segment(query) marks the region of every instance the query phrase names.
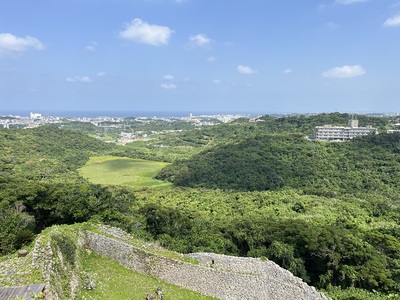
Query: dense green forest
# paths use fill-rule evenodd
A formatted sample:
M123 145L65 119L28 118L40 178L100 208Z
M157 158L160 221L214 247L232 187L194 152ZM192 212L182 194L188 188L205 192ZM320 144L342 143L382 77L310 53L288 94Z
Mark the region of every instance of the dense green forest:
M336 198L306 195L290 189L274 192L228 192L219 190L185 189L168 192L140 192L138 201L139 213L145 217L146 229L165 246L180 252L209 251L244 256L267 257L317 287L330 290L335 286L343 289L356 288L371 291L375 290L394 293L399 289L400 261L399 220L400 214L398 209L399 199L392 199L389 203L387 198L377 193L361 196L346 195ZM349 299L366 299L362 297Z
M399 187L400 159L400 134L383 134L353 140L345 143L325 143L306 140L302 135L288 134L261 135L236 142L223 144L204 151L186 160L181 160L164 169L159 178L169 180L180 186L228 189L245 191L262 190L275 190L287 187L299 189L311 194L334 196L338 193L354 193L362 191L384 191L389 193Z
M165 134L141 144L135 143L123 147L104 143L79 132L45 126L33 129L0 130L0 254L10 253L29 243L40 230L54 224L68 224L86 221L102 222L120 227L141 238L158 240L164 247L181 252L208 251L233 255L263 257L270 259L325 292L334 299L400 299L400 135L383 133L390 125L391 118L358 117L361 126L372 125L379 129L380 134L338 143L308 141L305 137L311 134L314 126L327 124L346 125L350 115L335 113L310 116L265 116L254 122L242 118L231 123ZM80 177L77 171L90 157L109 154L173 162L157 176L175 183L175 188L160 190L146 188L135 190L114 186L95 185Z

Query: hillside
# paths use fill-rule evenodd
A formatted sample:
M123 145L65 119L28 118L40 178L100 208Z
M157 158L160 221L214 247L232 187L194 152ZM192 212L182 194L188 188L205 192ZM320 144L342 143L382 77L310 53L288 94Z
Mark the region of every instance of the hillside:
M227 189L246 191L259 190L277 190L283 188L291 188L300 189L312 194L333 196L337 193L353 193L365 191L391 191L399 187L398 175L400 171L400 134L384 134L356 139L346 143L325 143L309 141L300 135L276 134L274 135L261 135L251 138L220 145L202 152L186 160L178 161L167 167L159 174L158 178L170 181L179 186Z
M76 169L84 164L90 156L97 155L111 151L113 146L78 133L47 126L31 129L11 130L5 129L0 130L0 209L2 213L0 220L0 254L8 253L14 251L30 241L34 235L44 228L53 224L66 224L85 221L95 215L101 216L105 211L112 215L108 219L118 218L119 207L123 208L123 202L117 203L111 192L100 186L91 184L79 176Z
M244 259L212 254L194 254L186 256L135 240L131 236L116 228L86 224L70 226L58 226L49 228L38 236L30 253L26 256L13 259L13 265L6 261L0 263L0 283L12 284L45 283L44 299L108 299L109 292L104 287L115 288L108 285L108 281L115 281L109 276L113 274L126 282L118 282L122 289L111 294L113 299L124 299L128 296L132 299L144 299L146 294L155 293L156 287L162 287L163 293L166 299L214 299L266 299L287 299L322 300L328 298L307 285L290 273L271 262L258 259ZM98 273L106 261L97 255L110 258L120 264L114 264L113 269L103 274ZM131 277L124 275L127 271L120 267L122 266L135 272L130 272ZM133 288L129 287L140 278L140 286ZM18 274L11 269L18 265L20 269ZM98 265L92 263L97 259ZM209 296L202 296L199 292Z
M184 159L198 153L203 150L227 143L238 142L247 139L255 138L261 135L270 134L299 134L303 136L311 136L315 126L321 126L326 124L342 126L346 125L352 116L344 113L331 113L329 114L307 115L295 115L291 116L285 115L273 116L267 115L251 121L246 118L238 119L232 122L217 125L161 134L154 135L147 141L131 143L122 148L117 149L114 154L118 156L125 156L133 158L139 158L172 162L178 159ZM361 126L365 126L370 125L378 129L378 132L386 132L387 129L392 129L391 122L393 122L392 118L386 117L373 117L360 114L357 118Z
M100 154L113 149L113 146L82 134L67 130L63 130L49 126L42 126L34 129L12 130L4 129L0 130L0 153L2 154L0 162L0 170L12 170L14 174L26 177L30 179L39 179L44 177L55 176L75 169L84 164L89 157L96 154Z

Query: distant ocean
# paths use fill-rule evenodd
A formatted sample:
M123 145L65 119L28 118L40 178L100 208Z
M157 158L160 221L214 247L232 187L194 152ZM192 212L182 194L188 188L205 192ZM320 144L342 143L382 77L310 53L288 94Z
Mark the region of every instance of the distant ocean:
M192 114L193 116L206 115L261 115L261 113L239 112L204 112L194 111L190 112L180 111L56 111L34 110L0 110L0 115L11 115L16 116L29 117L31 112L34 113L39 113L44 116L63 117L84 117L91 118L107 116L110 117L175 117L186 117Z

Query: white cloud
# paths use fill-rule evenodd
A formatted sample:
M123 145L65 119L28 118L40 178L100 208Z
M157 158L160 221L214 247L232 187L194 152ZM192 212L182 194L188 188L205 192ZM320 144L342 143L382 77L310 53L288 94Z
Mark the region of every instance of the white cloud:
M105 72L98 72L96 75L96 76L101 77L105 76L108 74Z
M336 0L335 3L346 5L351 4L363 2L365 2L368 0Z
M210 62L215 62L217 59L213 56L211 56L207 58L207 61Z
M324 24L324 28L331 30L335 29L339 27L339 25L333 22L329 22Z
M96 47L93 45L89 45L84 48L88 51L92 51L92 52L96 51Z
M67 77L66 80L68 82L75 82L88 83L92 82L91 78L87 76L76 76L74 77Z
M178 87L174 84L170 83L164 83L160 85L161 88L166 89L175 89Z
M257 72L257 71L253 69L248 66L239 65L237 68L238 72L244 74L256 74Z
M211 45L212 41L212 40L205 35L203 34L198 34L194 36L191 36L189 39L192 45L195 46L204 47L208 47Z
M32 48L38 50L43 50L44 46L37 38L29 36L21 37L16 36L10 33L0 33L0 54L3 53L20 53L26 51L30 48Z
M291 74L293 71L292 69L286 69L282 71L284 72L283 73L287 75Z
M171 36L173 32L169 27L157 25L152 25L145 22L140 19L136 18L131 23L126 26L125 30L121 31L119 34L120 37L126 40L155 46L167 45Z
M212 83L213 84L217 85L221 84L221 80L215 79L217 80L213 80Z
M366 72L361 65L355 65L353 66L348 66L336 67L326 71L322 73L322 76L328 78L348 78L357 77L365 74Z
M400 25L400 13L386 20L383 25L385 27L399 27Z
M174 78L174 76L169 74L166 75L162 78L165 80L173 80Z
M92 51L92 52L97 50L98 43L96 42L92 42L84 48L88 51Z

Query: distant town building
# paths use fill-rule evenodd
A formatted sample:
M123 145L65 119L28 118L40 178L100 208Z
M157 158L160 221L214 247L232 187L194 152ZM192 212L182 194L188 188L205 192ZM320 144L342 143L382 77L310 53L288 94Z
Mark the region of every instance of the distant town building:
M399 133L400 131L400 123L394 123L396 124L392 124L393 129L389 130L387 130L387 133Z
M348 127L326 125L320 126L315 127L313 134L312 139L324 141L332 140L335 141L343 141L350 140L354 138L371 134L376 134L377 130L371 126L363 127L358 127L358 120L352 119L348 122Z
M43 116L39 113L34 113L30 112L30 118L33 119L41 119L42 117Z

